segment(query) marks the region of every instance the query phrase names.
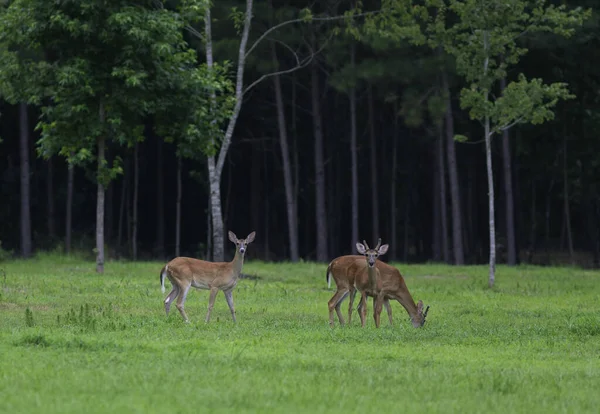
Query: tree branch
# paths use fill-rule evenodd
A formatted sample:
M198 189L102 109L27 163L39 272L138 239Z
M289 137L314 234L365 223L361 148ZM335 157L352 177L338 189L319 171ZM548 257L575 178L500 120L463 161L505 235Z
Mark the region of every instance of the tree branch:
M511 123L499 128L499 131L504 131L509 129L515 125L519 123L523 120L524 116L518 118L518 119Z
M246 57L257 47L260 42L272 32L284 26L295 23L310 23L314 21L328 21L339 20L344 19L349 17L343 15L341 16L313 17L309 21L308 19L300 18L290 20L282 22L270 28L261 35L253 44L246 53ZM368 15L372 15L380 13L380 11L374 11L370 12L367 12L354 15L353 18L358 17L363 17Z
M289 46L285 45L293 53L297 63L294 67L287 69L266 74L263 75L249 85L242 93L243 96L251 89L258 84L264 80L273 76L277 76L294 72L303 68L309 65L318 53L319 54L325 47L328 43L332 36L330 36L322 45L316 52L311 51L310 56L306 57L304 60L300 61L296 52L293 51Z

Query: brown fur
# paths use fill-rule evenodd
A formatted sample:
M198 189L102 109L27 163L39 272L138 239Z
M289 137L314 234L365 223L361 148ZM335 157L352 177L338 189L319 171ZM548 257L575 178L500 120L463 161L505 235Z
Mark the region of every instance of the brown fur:
M232 262L212 262L186 257L178 257L172 260L163 267L160 274L161 285L164 291L164 277L168 278L174 287L165 300L165 311L168 316L172 301L177 297L177 307L185 322L189 321L184 309L185 300L190 287L201 289L210 290L209 303L206 322L209 322L216 295L220 290L224 292L234 323L236 319L232 293L236 285L243 265L244 256L247 245L253 241L255 236L254 231L245 239L238 240L234 233L229 232L229 239L236 244L236 252Z
M413 326L420 327L424 322L424 317L422 311L422 300L416 305L400 272L394 267L377 259L375 266L376 289L372 289L369 283L368 267L364 255L347 255L336 258L329 264L327 274L332 276L337 286L337 291L329 302L330 318L330 324L333 325L333 309L335 308L342 325L344 322L339 307L346 295L350 294L349 320L351 315L353 299L357 289L365 292L365 296L370 296L374 298L374 316L377 326L379 326L379 317L382 305L389 309L389 299L395 299L404 307L411 319ZM364 327L364 315L366 311L366 304L362 300L359 306L361 317L361 323ZM391 323L391 311L387 312Z

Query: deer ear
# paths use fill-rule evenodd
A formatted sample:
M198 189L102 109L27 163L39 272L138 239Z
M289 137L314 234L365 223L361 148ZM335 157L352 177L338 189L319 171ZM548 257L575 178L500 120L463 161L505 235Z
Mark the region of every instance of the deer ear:
M423 312L423 304L422 300L419 300L417 306L417 310L419 314L422 314Z
M358 252L359 253L364 255L366 253L366 249L364 245L362 243L358 242L356 244L356 248Z
M248 235L246 239L246 243L252 243L250 242L254 241L256 233L255 232L254 230L253 232L252 232Z
M379 255L383 255L384 254L388 251L389 247L389 245L387 244L383 244L378 250Z
M231 231L228 232L229 238L229 240L234 243L237 243L238 240L236 235Z

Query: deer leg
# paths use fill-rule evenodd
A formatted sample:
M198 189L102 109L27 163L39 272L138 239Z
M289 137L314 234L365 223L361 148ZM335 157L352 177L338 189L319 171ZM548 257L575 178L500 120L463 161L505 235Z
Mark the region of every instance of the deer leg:
M349 299L348 318L348 324L350 324L353 311L353 305L356 295L357 291L356 288L352 287L350 288Z
M191 285L189 285L185 287L179 287L178 292L178 294L176 306L184 320L187 324L189 321L184 309L184 305L189 289Z
M209 322L210 318L211 312L213 308L216 296L219 290L219 289L214 287L210 289L210 291L209 302L207 315L205 321L207 323Z
M225 297L230 310L232 315L233 320L234 324L236 322L235 311L232 293L232 290L227 290L229 291L224 291Z
M178 286L174 284L172 289L164 301L165 310L168 317L170 309L173 300L178 296L179 292L179 288Z
M392 318L392 311L391 306L388 299L384 299L383 304L387 312L390 325L393 325Z
M330 326L334 326L334 318L333 313L334 309L335 309L339 319L340 324L343 325L344 321L339 308L342 302L348 293L347 289L342 290L337 290L333 297L329 300L328 304L329 312Z
M361 321L361 325L363 328L365 324L366 312L366 303L367 297L365 292L361 292L361 299L359 305L359 313Z
M380 314L382 310L383 301L384 299L383 295L379 295L375 298L374 296L373 301L374 313L374 317L376 328L379 328L380 324Z

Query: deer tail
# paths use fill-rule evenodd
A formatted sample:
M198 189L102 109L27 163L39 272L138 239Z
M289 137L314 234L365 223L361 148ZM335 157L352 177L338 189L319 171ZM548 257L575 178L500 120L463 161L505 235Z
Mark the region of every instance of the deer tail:
M331 267L333 262L331 262L328 266L326 273L326 279L328 287L328 289L330 288L331 276Z
M169 265L165 265L162 269L160 273L160 278L161 290L163 294L165 291L165 289L164 280L167 274L168 266Z

